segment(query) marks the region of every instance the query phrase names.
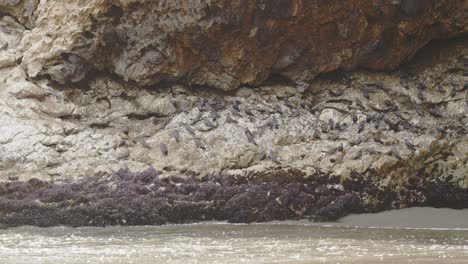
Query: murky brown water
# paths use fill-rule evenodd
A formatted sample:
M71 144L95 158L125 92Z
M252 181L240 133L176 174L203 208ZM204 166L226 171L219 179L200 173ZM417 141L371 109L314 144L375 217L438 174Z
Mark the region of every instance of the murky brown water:
M0 230L0 263L176 263L468 263L468 211L415 208L408 210L384 213L371 216L353 216L343 219L342 223L330 225L319 225L305 221L293 222L281 222L245 225L237 225L222 223L206 223L186 225L171 225L159 227L139 227L69 228L65 227L47 228L24 227ZM356 220L365 227L345 227L349 224L355 225ZM422 228L413 228L419 221ZM445 220L447 227L442 227Z

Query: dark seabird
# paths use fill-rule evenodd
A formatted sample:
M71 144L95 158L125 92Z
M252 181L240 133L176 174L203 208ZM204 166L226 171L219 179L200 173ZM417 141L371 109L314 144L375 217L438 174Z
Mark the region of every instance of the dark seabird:
M451 96L452 98L456 96L457 90L457 89L456 85L452 85L451 92Z
M195 136L195 132L190 126L186 125L184 126L187 132L193 136Z
M359 150L353 154L352 158L355 160L360 159L362 156L362 151L361 149Z
M339 139L339 135L337 134L332 134L328 136L328 140L335 141Z
M402 158L399 152L396 148L392 148L390 151L391 154L400 160L402 159Z
M270 160L277 164L281 163L280 162L279 163L278 158L276 154L272 151L270 151L267 156Z
M409 83L406 77L400 77L400 85L406 89L409 89Z
M412 101L413 106L414 106L416 111L419 116L423 116L424 115L420 106L421 105L419 105L414 101Z
M425 97L423 91L424 90L418 90L417 96L420 101L425 101Z
M384 102L387 107L393 107L394 106L394 102L390 101L389 99L385 99Z
M346 123L341 123L339 127L338 128L339 131L343 131L345 130L350 126Z
M361 144L362 140L362 139L358 137L358 138L351 140L350 143L351 146L356 146Z
M148 144L144 138L139 138L139 141L142 146L148 149L149 149L151 148L149 144Z
M405 139L404 142L407 147L413 150L415 150L415 146L413 142L409 139Z
M244 110L245 113L251 116L255 116L254 115L252 111L249 107L245 107Z
M205 125L208 127L212 128L216 128L215 122L214 124L211 120L207 119L209 118L204 118L204 120L203 120Z
M275 104L274 108L277 113L283 114L281 107L279 104Z
M439 93L445 94L446 92L442 85L438 84L436 88Z
M373 135L373 140L378 143L383 144L385 143L381 140L380 135L381 134L377 133Z
M403 120L405 120L405 119L401 113L402 112L396 111L392 113L394 114L394 115L399 118Z
M338 90L332 91L330 89L330 93L331 95L336 97L341 96L345 93L345 90L341 88L336 89Z
M356 123L358 120L358 118L356 114L354 114L353 113L352 118L353 123Z
M180 141L180 134L178 130L173 130L171 133L171 138L174 138L177 143L181 142Z
M240 111L240 102L236 99L234 99L233 102L232 108L238 111Z
M293 107L293 105L290 101L288 97L285 97L283 100L283 101L288 108L292 109Z
M275 116L273 116L265 123L265 127L266 126L270 128L270 130L277 129L278 127L278 122Z
M227 115L226 118L226 122L229 123L237 123L237 121L233 119L230 115Z
M362 88L362 92L363 96L367 99L370 99L369 94L369 90L367 86L365 86Z
M423 90L426 89L426 84L424 82L420 82L420 80L417 85L417 87L419 90Z
M329 129L327 125L323 124L321 127L322 132L324 133L328 133L329 131Z
M380 120L380 118L376 118L375 121L374 127L375 129L379 129L380 123L381 118Z
M365 108L362 102L359 98L356 98L355 101L356 101L356 105L360 107L361 109L365 110Z
M250 130L247 127L244 131L248 141L249 142L255 145L256 145L256 143L254 139L254 137Z
M242 117L242 116L239 110L234 108L230 108L230 112L234 115L237 116Z
M202 120L202 113L200 110L197 115L192 121L191 125L193 125Z
M160 148L161 152L164 156L168 156L168 148L166 144L164 143L160 143Z
M364 83L366 87L368 87L372 86L376 87L380 89L383 89L384 87L384 86L383 82L379 81L377 82L370 82Z
M385 115L382 117L382 121L384 121L387 125L392 126L393 124L387 115Z
M342 143L337 147L336 146L336 151L342 152L343 150L344 152L344 147Z
M194 138L194 140L196 147L202 149L202 150L206 150L206 148L203 144L200 139L196 138Z
M291 110L291 115L289 116L294 117L299 117L300 115L300 111L296 110Z
M314 131L313 138L318 140L321 139L320 132L316 129L314 129Z
M443 117L443 114L440 109L433 107L435 108L430 108L428 111L428 113L437 118L439 118Z
M330 130L334 130L334 123L332 119L330 119L329 118L328 123Z
M373 155L378 154L376 153L380 153L379 152L372 148L366 148L365 150L368 154Z
M268 127L269 126L264 125L262 126L261 126L257 129L259 129L258 134L259 137L263 136L265 132Z
M210 115L210 116L213 120L214 121L215 121L220 117L216 110L213 110Z

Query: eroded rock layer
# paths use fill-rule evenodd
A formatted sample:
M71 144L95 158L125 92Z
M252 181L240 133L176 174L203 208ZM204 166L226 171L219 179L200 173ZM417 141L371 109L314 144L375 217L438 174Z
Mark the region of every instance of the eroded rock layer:
M25 37L20 49L24 52L22 65L30 77L46 75L61 83L80 81L97 69L119 75L125 80L137 82L140 86L149 85L162 81L182 81L188 84L207 85L229 91L245 84L258 85L273 74L284 76L306 87L308 80L320 73L342 68L350 69L359 66L378 70L394 68L413 54L432 39L452 37L468 31L468 3L464 0L391 0L379 1L357 0L350 1L330 0L326 1L280 0L178 0L174 1L106 0L74 1L51 0L40 2L34 0L0 1L0 10L15 17L20 21L33 28Z

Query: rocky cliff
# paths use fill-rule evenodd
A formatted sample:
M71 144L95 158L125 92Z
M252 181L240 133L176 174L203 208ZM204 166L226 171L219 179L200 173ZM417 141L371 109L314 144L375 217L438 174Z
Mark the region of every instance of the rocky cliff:
M317 220L330 219L351 212L373 211L419 205L443 205L466 208L468 181L468 108L467 104L468 74L468 2L463 0L334 1L268 0L243 1L205 0L175 1L99 0L79 1L2 0L0 6L0 180L0 223L37 225L142 224L211 219L238 221L261 221L309 216ZM163 214L130 216L124 211L133 206L145 207L147 203L172 209ZM124 167L140 171L150 167L155 168L141 174L118 170ZM36 215L55 215L45 222ZM122 200L118 209L110 201ZM426 44L435 39L440 40L421 50Z

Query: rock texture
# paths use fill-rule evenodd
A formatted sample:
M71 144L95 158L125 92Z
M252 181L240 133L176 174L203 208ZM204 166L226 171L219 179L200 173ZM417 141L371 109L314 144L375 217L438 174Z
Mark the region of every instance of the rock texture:
M359 66L378 70L394 68L413 54L432 39L452 37L468 31L468 3L464 0L392 0L378 1L356 0L343 2L338 0L321 1L285 0L212 0L142 1L138 0L42 1L39 5L37 0L10 0L0 6L5 12L34 27L26 36L20 48L24 53L22 65L29 77L48 75L59 83L79 82L97 70L116 74L128 81L135 81L140 86L151 85L161 81L182 81L189 84L210 86L225 90L230 90L246 84L257 85L274 75L281 75L307 87L307 81L319 74L341 68L351 69Z
M77 225L85 225L96 209L92 204L101 194L110 199L125 199L126 184L134 179L116 180L114 172L125 167L137 172L153 166L151 177L155 182L174 175L190 177L195 185L204 190L204 176L215 182L227 175L234 178L243 189L237 195L251 195L242 177L297 177L323 186L319 189L301 190L308 195L319 196L335 187L337 196L326 199L315 207L316 200L305 205L309 213L328 219L351 211L378 210L418 205L454 205L467 208L465 197L468 186L468 38L439 42L413 56L416 51L432 39L457 36L467 31L467 2L462 0L430 1L243 1L120 1L114 0L62 1L8 0L0 3L0 180L12 182L0 184L0 222L23 218L35 225L35 213L64 212L55 223L77 224L67 221L77 205L49 200L46 189L67 188L89 198L89 215L83 217ZM236 221L279 219L274 213L262 216L255 212L246 212L245 218L228 214L215 219L228 219L238 217ZM332 70L362 67L378 70L394 68L412 56L414 61L393 71L380 72ZM343 197L348 194L360 200L353 210L334 206L347 203ZM139 204L142 189L150 188L143 182L128 194ZM174 196L170 203L195 202L192 198ZM293 218L307 216L300 209L286 214ZM120 223L120 213L100 224ZM109 177L113 177L103 193L98 186ZM203 219L205 210L194 212L195 221ZM190 205L196 206L214 201L203 198ZM179 189L170 191L149 198L178 194ZM32 190L30 196L21 196L22 189ZM217 204L209 210L224 210L224 205ZM224 197L218 201L229 203L230 198ZM448 190L458 195L441 195ZM386 196L381 207L377 201ZM272 195L264 203L275 201ZM145 222L138 217L133 223ZM272 188L280 184L274 179Z

